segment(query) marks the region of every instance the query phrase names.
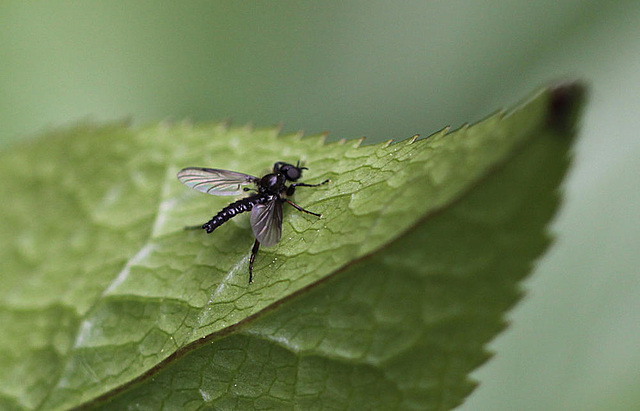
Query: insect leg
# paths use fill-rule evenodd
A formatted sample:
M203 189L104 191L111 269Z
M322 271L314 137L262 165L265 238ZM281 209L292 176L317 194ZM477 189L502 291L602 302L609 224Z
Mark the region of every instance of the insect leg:
M253 266L255 259L256 255L257 255L260 244L260 242L256 239L253 246L251 253L251 255L249 265L249 283L252 283Z
M296 204L290 200L289 199L285 199L285 201L291 205L299 211L307 213L319 217L317 218L321 218L323 216L321 214L315 213L307 210Z
M328 179L318 184L314 184L298 183L291 184L291 187L297 187L301 186L306 187L317 187L325 184L330 182L332 180Z

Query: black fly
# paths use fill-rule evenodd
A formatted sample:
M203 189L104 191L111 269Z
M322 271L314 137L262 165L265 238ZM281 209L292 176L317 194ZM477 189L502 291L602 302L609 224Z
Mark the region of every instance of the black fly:
M184 168L176 175L179 181L189 187L208 194L223 196L234 196L253 189L242 186L254 184L257 192L234 202L225 207L210 220L200 227L210 233L236 215L244 212L251 211L250 221L255 240L252 250L249 265L249 282L252 282L253 266L260 244L266 247L273 246L278 243L281 237L283 215L282 210L282 203L287 202L298 210L321 218L321 214L314 213L303 208L285 197L294 195L296 187L316 187L329 182L329 179L317 184L295 183L301 176L306 167L301 167L299 161L296 166L282 162L275 162L272 172L260 178L245 174L226 170L195 167ZM286 182L293 182L289 186Z

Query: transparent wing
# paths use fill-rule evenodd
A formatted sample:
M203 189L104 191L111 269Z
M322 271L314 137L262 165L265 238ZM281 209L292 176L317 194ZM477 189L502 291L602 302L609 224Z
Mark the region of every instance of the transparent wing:
M283 215L282 210L282 203L276 199L263 204L259 204L253 207L250 218L251 226L255 237L264 247L270 247L278 243L281 237Z
M204 193L221 196L228 196L243 194L242 186L256 183L259 179L253 176L226 170L194 167L189 167L181 170L177 175L179 181L189 187Z

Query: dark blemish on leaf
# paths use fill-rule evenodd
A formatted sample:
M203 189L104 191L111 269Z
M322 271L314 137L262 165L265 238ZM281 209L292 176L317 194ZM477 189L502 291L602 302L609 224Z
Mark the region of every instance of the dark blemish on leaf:
M586 88L583 83L576 81L577 82L563 83L551 88L550 89L550 95L548 111L547 125L556 131L562 133L571 132L575 127L579 112L583 104L586 94Z

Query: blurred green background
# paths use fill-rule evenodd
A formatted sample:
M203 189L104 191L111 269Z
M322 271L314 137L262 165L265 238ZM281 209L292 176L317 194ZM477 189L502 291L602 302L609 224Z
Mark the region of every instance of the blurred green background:
M582 78L592 87L573 167L565 186L566 200L552 228L558 239L525 284L527 296L510 314L511 326L489 346L497 355L472 375L482 383L461 408L465 410L640 410L640 212L640 2L636 1L449 1L327 1L323 2L121 1L83 2L51 0L26 2L10 0L0 4L0 147L49 129L83 120L102 122L129 117L136 125L162 120L232 120L234 124L284 125L284 131L330 132L329 139L368 137L368 142L407 138L416 133L427 135L445 126L474 122L502 107L507 107L549 81L567 78Z

